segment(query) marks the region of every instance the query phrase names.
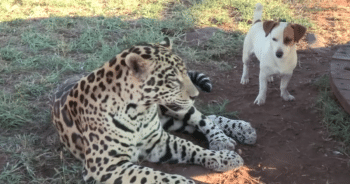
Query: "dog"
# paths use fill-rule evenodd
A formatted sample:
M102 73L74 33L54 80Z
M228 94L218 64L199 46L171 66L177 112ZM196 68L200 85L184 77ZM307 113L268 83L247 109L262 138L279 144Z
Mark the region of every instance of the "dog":
M263 8L262 4L258 3L257 2L254 14L253 24L246 36L244 40L242 60L243 62L243 71L241 80L241 84L246 84L249 82L248 65L250 61L250 56L254 53L260 62L259 85L259 93L253 104L261 105L265 103L267 87L267 82L273 82L273 74L279 74L281 77L281 85L280 83L281 97L286 101L292 101L296 98L287 92L287 86L292 76L294 68L296 67L297 63L296 43L303 37L306 32L306 28L298 24L293 24L285 22L267 21L261 22Z

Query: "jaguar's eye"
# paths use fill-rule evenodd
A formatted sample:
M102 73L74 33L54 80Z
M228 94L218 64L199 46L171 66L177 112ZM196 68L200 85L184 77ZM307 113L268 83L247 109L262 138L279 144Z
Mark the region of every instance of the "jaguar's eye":
M177 79L168 79L169 82L175 85L181 85L181 81L180 83L179 79L175 78Z
M277 42L277 39L275 38L271 39L276 42Z

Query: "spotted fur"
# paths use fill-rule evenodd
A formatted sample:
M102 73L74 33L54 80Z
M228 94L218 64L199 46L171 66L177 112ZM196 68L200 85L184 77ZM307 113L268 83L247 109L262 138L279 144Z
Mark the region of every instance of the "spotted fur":
M163 173L149 168L140 166L134 163L144 160L161 163L175 163L198 164L216 171L225 171L243 166L243 160L236 152L227 150L217 151L205 149L190 142L167 133L162 127L166 129L172 129L167 120L182 121L177 125L180 131L188 131L191 127L204 132L210 142L218 141L218 145L232 144L233 139L230 138L208 118L204 116L193 107L194 98L199 94L187 74L187 70L181 58L171 52L171 41L167 37L162 44L148 44L135 46L122 52L88 75L78 80L74 79L61 86L53 98L52 105L52 121L58 132L60 140L63 144L74 156L82 161L84 165L84 181L95 181L102 183L195 183L181 175Z

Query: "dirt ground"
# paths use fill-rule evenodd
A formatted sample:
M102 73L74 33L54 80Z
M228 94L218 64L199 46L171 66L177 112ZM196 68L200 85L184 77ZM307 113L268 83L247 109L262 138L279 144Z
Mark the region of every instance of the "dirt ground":
M298 51L300 63L296 68L288 88L290 93L295 96L296 100L292 102L284 102L280 96L279 85L279 78L275 76L275 81L268 86L266 105L258 106L253 103L258 93L258 78L259 66L256 59L250 64L250 83L244 86L240 84L242 71L241 56L231 60L235 65L234 69L225 72L213 70L210 66L191 64L187 67L204 72L210 76L213 84L213 91L209 93L201 93L199 99L205 103L214 103L227 98L230 102L227 106L227 111L239 111L239 118L250 122L256 128L258 136L257 142L254 146L238 145L236 149L240 149L246 165L241 171L230 171L226 173L214 173L199 166L156 164L145 164L170 173L175 173L190 177L204 183L258 183L258 181L265 183L277 183L286 184L290 183L311 184L329 183L344 184L350 182L350 173L349 158L337 152L338 143L328 136L327 131L321 122L321 116L315 107L318 90L312 84L317 78L329 72L329 63L337 47L329 47L331 48L311 49ZM205 146L205 142L185 135L196 143Z

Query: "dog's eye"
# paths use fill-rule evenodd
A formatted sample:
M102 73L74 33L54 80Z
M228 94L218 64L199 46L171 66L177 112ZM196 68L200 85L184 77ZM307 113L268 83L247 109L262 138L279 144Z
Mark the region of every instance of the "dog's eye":
M272 40L277 42L277 40L278 39L274 38Z
M285 37L284 43L287 44L288 44L293 40L291 39L287 37L286 39Z

